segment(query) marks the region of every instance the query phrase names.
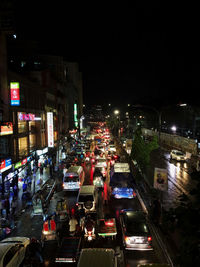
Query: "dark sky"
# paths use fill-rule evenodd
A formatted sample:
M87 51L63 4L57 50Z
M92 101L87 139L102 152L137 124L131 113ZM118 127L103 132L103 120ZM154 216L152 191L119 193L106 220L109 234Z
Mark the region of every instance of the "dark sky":
M44 50L63 56L68 60L74 60L80 62L80 69L83 73L84 91L84 103L107 103L112 102L117 104L124 103L158 105L180 102L198 103L196 96L199 85L199 64L198 15L195 7L185 6L161 6L159 2L149 3L147 7L143 3L131 5L120 3L109 7L102 2L95 2L88 7L75 1L73 6L64 1L16 1L16 27L21 36L39 41Z

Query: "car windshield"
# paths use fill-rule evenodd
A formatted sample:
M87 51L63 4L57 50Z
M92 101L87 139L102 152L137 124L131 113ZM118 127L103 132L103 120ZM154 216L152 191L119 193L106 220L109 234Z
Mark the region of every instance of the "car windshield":
M146 224L144 220L143 219L135 218L133 216L128 217L130 216L125 215L126 234L129 236L138 235L144 235L148 234L148 229Z
M182 152L178 151L177 150L176 155L183 156L184 154Z
M93 196L94 195L80 195L79 198L79 202L85 202L90 201L94 201Z
M71 182L79 182L79 177L78 176L74 176L70 177L65 176L63 179L63 182L68 182L66 183Z

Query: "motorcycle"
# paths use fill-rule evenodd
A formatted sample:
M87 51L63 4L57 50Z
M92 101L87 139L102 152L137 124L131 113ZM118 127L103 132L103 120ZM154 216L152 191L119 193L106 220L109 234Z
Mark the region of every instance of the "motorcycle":
M88 217L85 221L85 225L84 228L85 232L84 236L85 240L90 242L91 241L95 239L96 238L95 231L95 225L94 221L89 218L88 220Z

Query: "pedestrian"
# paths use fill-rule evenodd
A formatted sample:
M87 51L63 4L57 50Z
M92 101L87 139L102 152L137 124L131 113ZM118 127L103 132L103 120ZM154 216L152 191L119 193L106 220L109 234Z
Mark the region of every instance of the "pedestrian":
M4 204L6 211L6 216L8 217L10 213L10 205L9 198L7 197L4 202Z
M75 235L77 224L78 226L78 223L75 217L73 215L69 221L69 231L70 235L73 235L71 236Z
M13 188L14 198L17 198L18 194L18 188L16 183Z
M43 164L41 164L40 169L40 175L43 175Z
M2 218L3 216L3 210L4 206L1 198L0 199L0 214Z
M23 192L25 192L27 189L27 183L24 181L22 188L23 188Z
M13 198L11 205L12 211L12 215L14 215L17 207L17 201L14 199Z
M29 187L31 187L32 181L31 176L28 176L27 179L27 183Z
M159 200L160 199L155 198L153 202L153 206L152 215L154 223L158 225L160 224L161 216L161 204Z

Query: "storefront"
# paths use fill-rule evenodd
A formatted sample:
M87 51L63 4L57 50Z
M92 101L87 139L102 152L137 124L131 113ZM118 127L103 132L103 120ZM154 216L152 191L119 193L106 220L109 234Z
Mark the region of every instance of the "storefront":
M47 146L46 148L45 148L41 150L38 150L37 149L36 154L38 158L38 165L43 164L44 164L45 158L47 158L48 148Z
M0 195L8 195L10 191L10 182L11 176L10 178L10 173L12 166L12 162L11 158L7 159L4 159L0 161Z

